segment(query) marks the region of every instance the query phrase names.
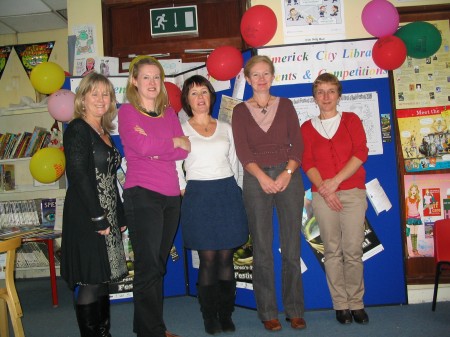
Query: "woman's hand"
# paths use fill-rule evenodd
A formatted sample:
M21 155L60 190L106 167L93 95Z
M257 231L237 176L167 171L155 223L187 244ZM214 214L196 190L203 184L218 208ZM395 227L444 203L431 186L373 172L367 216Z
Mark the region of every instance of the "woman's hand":
M189 152L191 151L191 144L188 136L181 136L181 137L177 137L173 138L174 148L181 148Z
M258 179L258 180L263 191L268 194L274 194L280 192L281 190L278 184L271 178L265 174Z
M142 135L147 136L147 134L140 126L136 125L134 128L134 130Z
M338 212L342 210L343 208L343 207L339 199L336 194L337 193L332 193L325 197L324 198L324 199L329 208L334 211Z
M285 169L283 172L279 174L275 181L275 183L279 189L280 192L285 191L290 182L291 178L291 174L289 174Z
M102 235L106 236L110 234L110 227L106 228L108 229L98 231L97 233L101 235Z
M318 193L324 198L325 198L336 191L339 186L339 183L334 178L332 179L327 179L322 181L322 182L318 188Z

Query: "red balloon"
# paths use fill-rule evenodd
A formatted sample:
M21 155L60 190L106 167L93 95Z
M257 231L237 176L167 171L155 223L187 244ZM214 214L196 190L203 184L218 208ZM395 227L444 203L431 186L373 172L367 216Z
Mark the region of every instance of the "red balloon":
M265 45L272 39L276 32L277 28L277 19L275 14L272 9L264 5L255 5L247 10L242 17L240 27L241 35L247 44L252 47L259 47Z
M169 99L169 103L174 109L177 114L182 108L181 99L181 91L178 87L178 86L173 83L169 82L164 82L165 87L168 94Z
M222 81L230 80L239 74L243 66L243 57L240 51L236 48L232 46L222 46L215 49L209 56L206 62L206 65L208 72L214 79Z
M387 70L393 70L399 68L404 62L406 58L407 52L406 46L404 42L399 38L395 36L388 36L379 38L372 48L372 58L376 65L382 69Z

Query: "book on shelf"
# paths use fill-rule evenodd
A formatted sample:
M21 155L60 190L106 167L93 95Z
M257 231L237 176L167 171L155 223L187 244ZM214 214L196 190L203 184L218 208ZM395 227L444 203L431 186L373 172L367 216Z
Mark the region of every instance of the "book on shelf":
M24 158L25 156L25 152L27 148L31 138L32 134L30 133L28 133L24 138L18 154L16 158Z
M1 184L2 191L7 191L14 190L15 188L15 169L14 164L0 164L0 176Z
M10 145L12 138L14 138L14 134L12 133L6 132L8 133L3 134L0 141L0 159L4 159L6 151Z
M30 226L37 227L35 226L40 226L40 220L35 200L31 199L32 200L6 201L0 202L0 229L11 227Z
M14 159L19 158L19 155L22 148L23 147L26 140L28 138L32 135L31 134L30 132L23 132L20 137L14 150L13 151L11 158Z
M36 144L39 143L40 139L45 133L47 130L46 128L35 126L28 145L25 151L24 157L31 157L34 153L36 150Z
M55 226L55 222L56 202L56 198L52 198L48 199L42 199L41 202L41 222L43 227L53 229Z

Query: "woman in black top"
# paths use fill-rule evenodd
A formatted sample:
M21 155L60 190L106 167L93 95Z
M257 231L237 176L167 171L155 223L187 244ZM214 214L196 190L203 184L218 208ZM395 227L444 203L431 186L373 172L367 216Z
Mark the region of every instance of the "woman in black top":
M64 148L66 159L66 170L68 185L64 206L63 221L61 275L75 293L76 311L78 323L82 337L108 337L110 325L109 304L109 282L119 281L128 274L121 234L126 227L123 209L116 182L116 172L121 160L120 154L114 146L109 133L113 128L112 122L117 113L115 95L113 86L105 76L96 73L92 73L83 78L76 93L74 118L68 126L64 134Z

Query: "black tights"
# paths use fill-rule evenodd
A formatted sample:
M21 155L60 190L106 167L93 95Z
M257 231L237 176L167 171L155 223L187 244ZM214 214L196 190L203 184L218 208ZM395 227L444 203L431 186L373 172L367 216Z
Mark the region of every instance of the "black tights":
M219 280L228 281L234 280L233 251L232 249L228 250L202 250L198 251L200 262L198 278L198 286L205 286L212 285L216 284Z
M100 284L94 284L82 285L78 286L75 292L75 301L77 305L84 305L92 303L97 302L100 297L107 296L109 295L109 287L107 283L102 283Z

